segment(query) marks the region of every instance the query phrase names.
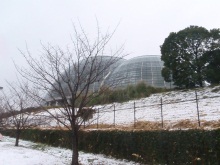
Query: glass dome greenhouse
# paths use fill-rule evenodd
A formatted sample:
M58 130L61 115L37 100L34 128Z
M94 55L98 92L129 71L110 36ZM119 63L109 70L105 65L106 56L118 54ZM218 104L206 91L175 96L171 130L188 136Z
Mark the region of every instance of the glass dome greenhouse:
M163 68L163 63L159 55L143 55L145 56L140 56L127 60L121 58L115 59L115 63L98 77L98 81L91 84L89 90L94 92L99 90L103 85L106 86L118 88L123 88L129 85L134 85L140 82L144 82L148 85L156 87L168 88L170 87L170 83L165 82L161 74L162 66ZM113 57L107 56L101 56L96 59L99 66L98 70L94 70L94 74L105 67L111 59ZM54 104L50 102L54 99L50 99L55 97L57 101L62 101L58 93L51 91L50 95L47 96L46 100L49 105ZM82 67L86 66L82 75L81 74L82 78L84 74L87 75L87 68L89 72L90 64L88 63L84 64L84 61L81 60L79 70ZM64 82L61 82L61 84L65 93L66 97L70 97L70 93ZM76 77L73 70L70 76L72 80L73 84ZM111 85L114 84L114 86Z
M156 87L169 87L169 83L165 82L163 76L162 78L161 71L163 66L163 62L161 60L159 55L143 55L145 56L140 56L127 60L126 60L117 67L108 78L107 83L112 81L116 81L118 80L117 86L115 87L125 87L128 85L134 85L138 83L143 81L144 82L148 85Z

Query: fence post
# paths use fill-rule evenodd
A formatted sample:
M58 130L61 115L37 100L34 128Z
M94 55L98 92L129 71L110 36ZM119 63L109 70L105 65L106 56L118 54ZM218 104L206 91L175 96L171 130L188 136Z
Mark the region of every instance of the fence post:
M198 104L198 100L197 91L195 89L196 102L197 108L198 122L199 128L200 126L200 117Z
M135 114L136 116L135 112L135 107L136 109L135 105L135 101L134 103L134 127L135 129L135 124L136 117Z
M115 103L114 105L114 128L115 126Z
M97 128L98 130L99 118L99 109L98 107L97 118Z
M160 102L161 102L160 106L161 104L161 123L162 121L161 125L162 123L162 129L163 127L163 112L162 105L163 107L162 96Z

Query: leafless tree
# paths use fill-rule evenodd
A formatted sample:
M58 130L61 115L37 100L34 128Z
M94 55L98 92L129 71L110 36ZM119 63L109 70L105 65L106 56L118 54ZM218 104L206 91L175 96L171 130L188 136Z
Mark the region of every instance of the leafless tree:
M2 119L3 119L4 113L5 112L2 105L3 102L2 101L3 99L1 95L0 96L0 129L3 122Z
M113 36L115 31L111 32L106 32L103 36L98 27L95 39L91 40L82 27L76 28L74 25L74 33L72 40L73 47L64 50L59 47L50 46L50 44L46 45L42 44L43 51L38 59L34 58L27 48L26 52L21 52L30 68L21 68L17 67L20 74L35 85L35 88L39 90L42 93L39 97L43 102L38 103L44 108L44 104L58 105L54 103L59 103L59 107L54 110L46 109L51 116L65 127L70 130L72 139L72 165L78 165L78 131L80 130L80 126L91 118L94 111L93 107L85 108L93 100L118 82L110 81L109 80L107 85L105 84L106 78L114 67L119 64L120 60L125 56L123 53L123 46L119 47L115 51L107 49L110 41Z
M24 129L27 129L32 127L36 127L42 124L46 125L45 124L46 120L41 117L43 116L39 115L36 115L34 111L36 111L35 105L36 106L37 105L35 101L29 93L30 90L28 85L26 84L21 84L17 83L17 84L8 83L8 92L3 92L2 105L4 112L0 115L1 121L0 126L4 129L12 129L10 128L16 129L16 137L15 146L18 146L19 144L20 135Z

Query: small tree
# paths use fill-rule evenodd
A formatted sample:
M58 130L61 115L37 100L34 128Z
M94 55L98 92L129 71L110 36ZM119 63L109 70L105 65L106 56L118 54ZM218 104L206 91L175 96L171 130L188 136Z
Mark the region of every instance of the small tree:
M96 39L92 42L82 28L78 30L74 26L74 35L72 38L73 46L73 50L68 49L64 51L59 47L48 46L42 45L43 49L43 53L38 60L34 58L28 50L26 53L21 52L25 58L30 68L26 69L18 69L22 76L31 81L34 85L42 94L42 95L37 96L47 104L55 103L59 103L59 107L53 112L49 109L45 109L52 117L68 129L70 129L72 141L72 165L78 165L78 132L82 124L87 120L91 118L90 109L85 109L89 103L91 103L96 97L100 95L111 87L115 85L116 81L109 81L108 87L102 88L101 87L105 82L106 77L110 74L111 71L123 57L122 50L123 52L123 47L121 47L115 51L106 51L107 46L114 33L107 33L103 35L98 31ZM40 102L42 109L45 105Z
M17 85L9 83L8 82L9 90L7 93L3 93L3 102L2 104L4 111L1 115L1 125L4 129L8 129L12 128L16 129L16 137L15 146L18 146L19 144L20 135L24 129L25 129L38 126L41 124L45 124L45 120L42 119L41 116L34 115L31 111L36 104L32 97L31 98L28 92L30 91L28 85L20 85L22 84Z

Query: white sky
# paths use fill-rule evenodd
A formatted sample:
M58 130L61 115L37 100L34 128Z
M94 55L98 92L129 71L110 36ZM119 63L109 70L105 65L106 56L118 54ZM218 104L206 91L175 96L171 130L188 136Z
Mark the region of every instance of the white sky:
M203 26L209 30L215 28L219 28L220 4L220 0L30 0L0 0L0 86L6 86L5 80L14 81L16 71L13 63L13 59L20 66L25 65L24 60L18 49L25 50L26 42L32 54L37 57L41 49L40 42L63 46L70 44L70 36L73 31L72 23L76 23L80 21L85 30L89 34L93 34L96 26L96 17L103 32L109 28L114 29L120 21L120 24L112 42L113 46L119 46L125 42L125 52L131 54L127 57L129 58L141 55L160 55L160 47L170 32L176 32L185 28L191 25Z

